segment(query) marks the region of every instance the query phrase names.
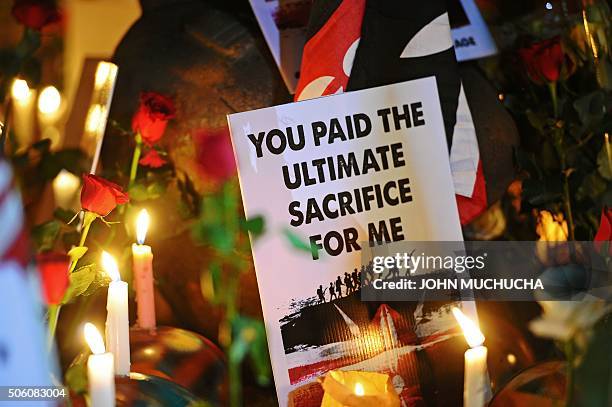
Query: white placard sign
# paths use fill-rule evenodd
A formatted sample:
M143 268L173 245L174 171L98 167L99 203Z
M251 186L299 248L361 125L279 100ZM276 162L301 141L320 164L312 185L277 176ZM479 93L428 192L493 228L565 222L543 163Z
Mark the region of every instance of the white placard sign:
M308 406L318 397L309 385L316 383L316 378L331 369L377 370L380 364L362 353L356 354L349 345L353 340L334 336L334 332L316 334L317 329L323 329L326 319L338 321L357 338L359 334L361 321L352 310L352 297L358 298L350 273L362 264L362 252L370 241L461 241L462 237L449 164L449 158L435 77L422 79L230 115L229 123L237 161L246 217L265 216L266 233L253 242L253 252L276 386L280 405ZM310 242L318 249L312 254L297 250L287 241L286 231L303 238L303 242ZM383 305L373 318L401 319L401 314ZM431 318L437 326L420 325L418 335L429 335L440 328L441 319ZM305 319L312 317L317 321L314 325Z

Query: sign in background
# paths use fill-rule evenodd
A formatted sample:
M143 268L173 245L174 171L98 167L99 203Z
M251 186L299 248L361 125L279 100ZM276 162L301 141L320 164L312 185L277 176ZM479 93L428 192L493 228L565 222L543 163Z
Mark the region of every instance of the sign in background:
M299 77L302 53L302 49L306 41L306 27L312 2L308 0L250 0L251 6L264 35L269 48L290 93L294 94ZM457 60L461 62L493 55L497 52L495 43L478 8L473 0L455 0L448 2L453 38Z

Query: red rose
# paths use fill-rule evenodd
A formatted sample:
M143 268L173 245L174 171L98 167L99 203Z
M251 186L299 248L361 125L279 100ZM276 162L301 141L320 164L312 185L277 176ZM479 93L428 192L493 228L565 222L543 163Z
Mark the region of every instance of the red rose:
M196 157L197 163L204 173L217 181L224 181L232 177L236 171L236 165L228 128L224 128L212 130L200 130L194 134L194 140L196 148Z
M18 22L31 29L39 31L45 26L51 23L58 21L60 17L59 13L54 1L50 0L16 0L12 9L12 14Z
M132 120L132 128L135 133L139 133L146 144L152 145L161 139L166 128L167 122L175 116L175 108L172 99L166 96L153 92L143 92L140 97L140 105Z
M82 209L103 216L107 215L119 204L126 204L129 200L128 194L124 192L120 186L95 175L91 174L83 174L83 186L81 192L81 203Z
M47 305L54 305L59 304L62 299L69 284L69 277L70 257L62 253L49 252L37 255L37 266L42 282L44 299Z
M573 72L575 66L573 62L563 50L559 36L554 38L531 44L530 46L519 50L519 54L527 71L528 75L533 82L540 85L546 82L555 82L561 79L567 79Z
M602 243L597 242L608 242L609 246L609 254L612 255L612 209L608 208L604 208L602 211L601 219L599 228L594 238L594 245L597 251L600 252L602 248Z
M167 163L159 154L155 149L151 149L139 160L139 164L152 168L159 168Z

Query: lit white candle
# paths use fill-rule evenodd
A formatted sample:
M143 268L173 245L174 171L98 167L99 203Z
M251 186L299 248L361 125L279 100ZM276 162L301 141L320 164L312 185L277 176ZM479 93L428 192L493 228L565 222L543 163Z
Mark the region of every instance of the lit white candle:
M40 93L38 100L38 118L42 136L42 138L50 139L53 147L59 146L61 136L59 126L62 113L62 100L60 92L53 86L46 86Z
M153 257L151 247L144 244L150 221L150 218L146 209L142 209L138 215L136 225L137 244L132 244L133 264L133 273L136 293L138 326L145 329L153 329L156 325L152 263Z
M77 195L81 184L80 178L66 170L62 169L54 179L52 183L55 202L56 206L65 209L77 209L78 203Z
M464 407L482 407L488 402L489 389L487 365L487 349L483 344L485 339L477 324L469 318L458 308L454 307L452 311L460 326L467 342L470 347L465 353L464 390Z
M116 261L109 253L103 251L102 256L102 265L112 280L108 286L107 307L106 334L106 340L109 350L114 356L115 373L118 375L129 375L130 367L129 321L128 308L128 287L127 283L121 280Z
M115 407L115 382L113 354L106 351L101 335L94 325L90 323L86 323L84 327L84 332L85 338L92 352L88 359L87 363L90 404L91 407Z
M34 138L35 112L36 91L30 89L27 82L22 79L15 79L12 85L11 89L13 116L12 129L14 130L17 143L21 147L26 147L30 145Z

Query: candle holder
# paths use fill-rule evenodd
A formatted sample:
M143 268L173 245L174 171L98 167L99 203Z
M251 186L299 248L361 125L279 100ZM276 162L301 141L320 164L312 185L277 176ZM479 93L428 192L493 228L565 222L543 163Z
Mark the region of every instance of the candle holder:
M516 374L535 363L536 359L530 345L523 334L515 327L502 319L499 319L495 322L494 329L490 329L485 332L488 354L487 361L492 393L494 394L503 386L513 378Z
M183 387L171 381L158 377L137 373L130 373L130 376L115 376L115 402L117 407L148 406L153 407L176 406L201 405L209 405ZM71 393L71 402L74 407L84 407L88 405L85 399L82 395Z
M565 363L561 361L550 361L541 363L523 371L517 375L505 386L497 393L490 403L488 407L498 407L526 405L535 406L547 406L562 405L565 398L565 386L566 382L565 371Z
M142 329L135 327L130 329L131 372L157 377L174 382L187 390L199 398L213 405L219 404L224 405L227 400L227 369L223 353L215 344L201 335L185 330L172 327L161 326L154 329Z

